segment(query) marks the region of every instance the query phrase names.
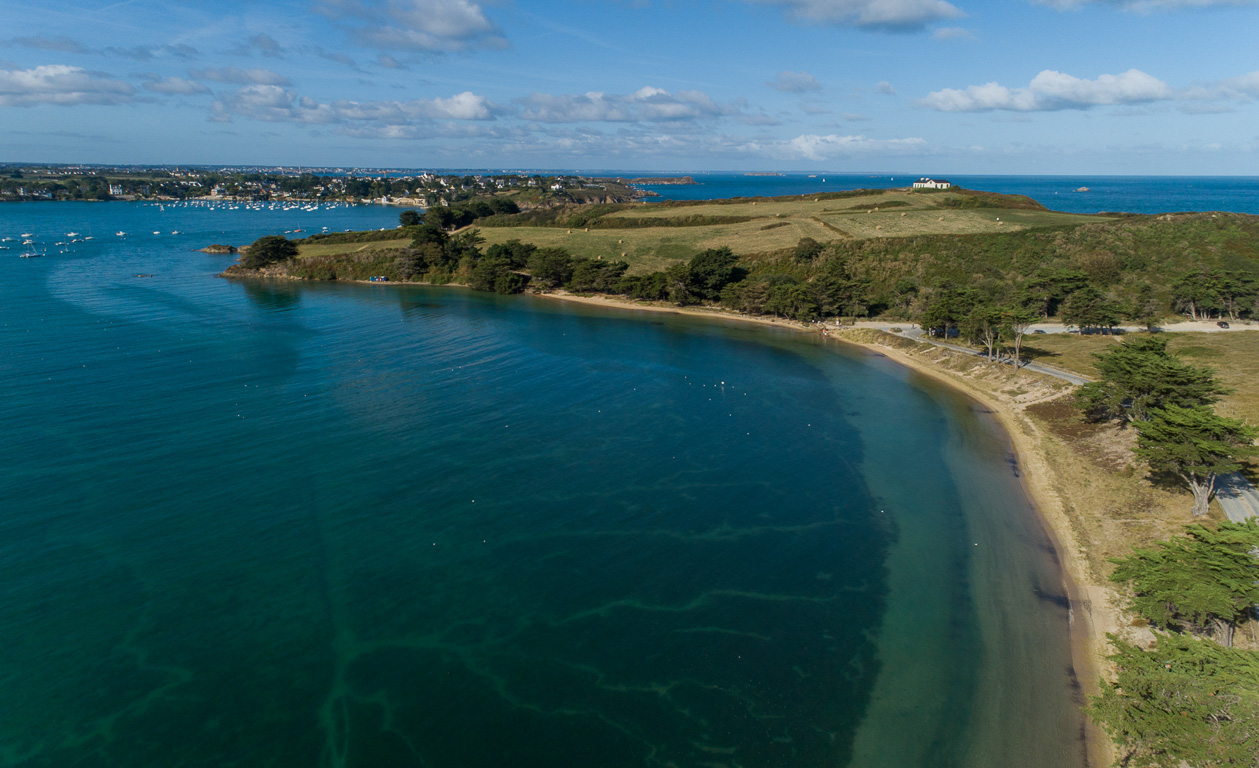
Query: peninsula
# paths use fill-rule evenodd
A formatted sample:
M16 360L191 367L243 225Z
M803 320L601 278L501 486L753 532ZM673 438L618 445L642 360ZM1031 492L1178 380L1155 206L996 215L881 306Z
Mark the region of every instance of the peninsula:
M1097 687L1113 634L1122 648L1151 649L1166 636L1124 614L1128 594L1112 584L1113 559L1179 534L1194 518L1186 489L1147 467L1130 427L1094 419L1077 407L1071 384L1009 362L1045 361L1095 379L1107 375L1089 355L1116 347L1119 327L1164 328L1179 315L1218 332L1174 333L1167 366L1204 358L1220 371L1219 407L1228 416L1259 424L1259 388L1248 374L1259 362L1248 325L1259 304L1259 217L1239 214L1081 215L1052 212L1031 199L954 188L946 191L871 190L774 198L555 207L510 213L445 212L393 230L318 236L299 241L264 237L223 276L463 284L477 290L544 295L669 312L695 312L788 325L868 347L967 392L998 413L1016 448L1031 493L1060 547L1077 620L1077 673L1099 703L1095 714L1109 729L1126 710L1110 689ZM1033 334L1034 325L1050 321L1083 330L1085 334ZM919 326L932 332L914 340L884 331ZM1244 646L1218 663L1242 663L1257 651ZM1251 629L1229 634L1229 642L1252 647ZM1125 749L1148 749L1149 744L1120 740ZM946 339L958 349L941 348L930 336ZM1091 743L1101 752L1104 739L1095 733ZM1199 243L1191 255L1181 245Z

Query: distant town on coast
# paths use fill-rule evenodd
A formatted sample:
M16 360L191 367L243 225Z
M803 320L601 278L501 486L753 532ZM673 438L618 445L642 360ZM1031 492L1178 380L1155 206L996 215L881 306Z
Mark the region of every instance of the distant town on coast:
M548 204L598 202L626 202L653 195L630 185L662 181L654 179L592 177L572 174L512 173L449 173L407 170L336 168L135 166L34 165L0 164L0 201L69 201L226 199L260 201L345 202L427 207L444 206L501 191L515 192L517 199Z

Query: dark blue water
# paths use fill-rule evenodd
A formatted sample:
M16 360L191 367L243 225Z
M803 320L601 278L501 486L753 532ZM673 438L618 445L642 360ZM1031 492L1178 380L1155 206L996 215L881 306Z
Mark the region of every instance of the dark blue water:
M0 419L6 455L0 478L0 766L731 766L1080 764L1060 572L1011 466L1005 437L974 405L879 359L813 335L442 288L226 281L213 276L231 260L194 251L209 242L243 243L278 230L390 226L397 211L375 208L298 212L47 203L0 206L0 232L29 234L49 252L39 259L0 258Z
M1187 211L1223 211L1259 214L1259 177L1155 177L1133 176L978 176L950 175L944 177L956 185L969 189L1029 196L1052 210L1077 213L1126 212L1150 214ZM794 195L867 188L878 189L910 186L919 176L855 174L793 174L778 176L752 176L737 174L690 174L698 183L694 185L658 185L642 187L660 195L659 200L694 200L752 196ZM1076 191L1087 186L1088 192Z

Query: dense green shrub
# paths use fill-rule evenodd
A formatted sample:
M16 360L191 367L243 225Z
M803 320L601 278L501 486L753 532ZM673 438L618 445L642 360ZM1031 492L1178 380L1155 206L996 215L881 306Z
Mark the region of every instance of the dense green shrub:
M260 238L250 245L240 260L241 265L249 269L257 269L295 257L298 253L297 244L282 236L267 236Z

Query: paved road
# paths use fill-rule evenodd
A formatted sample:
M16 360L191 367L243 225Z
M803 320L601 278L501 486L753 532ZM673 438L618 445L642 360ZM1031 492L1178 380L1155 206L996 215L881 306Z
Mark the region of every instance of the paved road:
M1259 516L1259 492L1240 474L1234 473L1218 477L1216 498L1225 514L1231 521L1240 522L1249 517Z
M1224 514L1232 521L1239 522L1249 517L1259 516L1259 491L1244 477L1236 472L1218 478L1216 497ZM893 328L902 328L898 335L911 338L962 353L983 357L983 352L925 337L921 328L914 326L905 329L905 324L862 322L857 327L869 327L891 332ZM1064 380L1078 386L1087 383L1090 379L1047 365L1033 362L1025 364L1024 368ZM1062 325L1051 331L1046 324L1046 332L1062 332Z

